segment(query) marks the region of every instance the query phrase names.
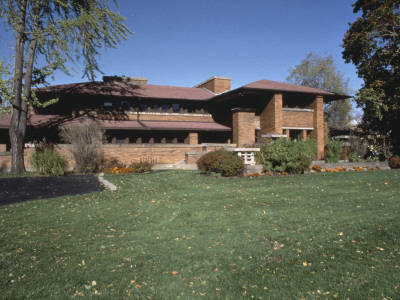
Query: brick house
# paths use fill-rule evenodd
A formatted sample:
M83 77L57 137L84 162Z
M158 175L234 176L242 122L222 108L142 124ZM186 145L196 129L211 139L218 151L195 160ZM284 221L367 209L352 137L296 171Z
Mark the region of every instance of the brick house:
M264 138L284 137L298 139L311 138L317 140L318 158L323 158L327 126L324 120L323 103L348 98L348 96L313 88L265 80L257 81L232 90L230 88L231 78L213 77L191 88L148 84L146 78L105 76L101 82L90 82L52 86L36 89L36 95L41 102L58 97L58 102L43 108L36 108L28 118L27 141L40 140L46 137L47 141L59 142L58 135L58 126L79 119L97 119L103 126L107 135L104 150L108 155L115 156L127 163L136 160L148 160L160 164L175 164L180 162L193 163L187 156L200 151L205 151L224 145L240 146L253 144ZM8 132L9 118L3 117L0 122L0 151L9 150Z

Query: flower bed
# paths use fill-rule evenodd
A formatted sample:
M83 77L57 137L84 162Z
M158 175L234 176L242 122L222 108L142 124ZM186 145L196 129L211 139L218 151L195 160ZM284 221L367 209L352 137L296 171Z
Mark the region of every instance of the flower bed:
M133 169L128 167L115 167L113 168L108 168L104 170L105 173L110 174L124 174L133 173Z
M326 172L331 173L335 172L336 173L340 172L357 171L365 171L378 170L382 169L378 166L374 167L376 168L372 168L365 166L349 167L349 168L344 166L342 167L336 167L335 169L327 168L321 168L321 167L317 165L313 165L310 169L310 173L315 173Z
M323 168L317 165L314 165L310 168L309 173L335 173L356 171L357 172L366 171L381 170L381 168L377 165L376 167L372 168L367 166L347 167L346 166L333 168ZM262 176L276 176L278 175L283 176L292 175L284 171L280 173L276 172L263 172L261 173L251 173L244 175L243 176L243 177L248 178L256 178Z
M128 166L119 166L109 167L104 170L105 173L110 174L119 174L140 173L145 173L150 172L152 168L152 164L148 162L135 162L133 163L132 163Z

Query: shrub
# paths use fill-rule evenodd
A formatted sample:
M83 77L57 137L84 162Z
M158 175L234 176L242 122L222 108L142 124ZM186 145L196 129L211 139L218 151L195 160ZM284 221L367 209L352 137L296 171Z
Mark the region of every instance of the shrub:
M102 155L99 159L97 164L98 164L100 170L112 169L116 167L118 168L122 168L126 166L117 158L115 157L107 157L104 155Z
M368 148L367 142L360 137L353 134L354 135L350 135L349 139L350 147L351 151L356 153L358 157L362 159L366 155ZM359 161L354 161L357 162Z
M143 173L150 172L152 168L152 164L149 162L133 162L127 167L133 170L133 173Z
M369 157L365 158L365 161L368 162L379 162L379 157L377 156L367 156Z
M342 151L342 143L339 141L330 140L327 146L326 159L325 159L327 163L337 163L339 160L340 155Z
M65 175L67 171L66 170L68 163L65 157L55 150L49 147L44 147L46 148L40 149L40 148L35 150L30 160L31 163L36 172L40 175L45 175L58 176Z
M285 172L295 174L305 173L304 171L308 170L311 163L316 154L317 148L314 140L302 141L294 141L281 138L261 148L260 152L256 154L256 162L264 165L264 171L269 172L276 172L280 173Z
M352 151L351 153L350 151L349 158L349 162L361 162L362 160L359 156L357 152L356 151Z
M207 153L203 156L196 162L199 169L205 173L209 174L213 172L218 173L225 177L228 177L242 175L244 168L244 164L242 159L234 153L224 150L218 150Z
M400 157L398 156L394 157L391 157L389 161L389 164L390 168L395 169L396 169L400 168Z
M99 170L101 158L103 154L99 148L101 147L103 139L103 130L101 124L97 122L83 122L81 123L74 123L62 126L60 129L60 137L65 142L71 144L71 148L70 150L75 162L76 171L80 173L91 173L96 172Z

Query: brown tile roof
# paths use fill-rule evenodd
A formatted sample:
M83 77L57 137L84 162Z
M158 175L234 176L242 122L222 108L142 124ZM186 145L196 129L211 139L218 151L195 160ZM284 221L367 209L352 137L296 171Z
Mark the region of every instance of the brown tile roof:
M53 96L57 96L61 94L68 95L98 95L103 96L132 97L158 99L181 100L194 100L201 101L219 97L204 89L200 88L168 86L144 84L136 84L113 81L107 82L90 82L67 84L46 87L35 89L38 96L48 94ZM248 90L263 91L277 91L284 92L305 93L325 96L326 101L345 99L349 98L349 96L314 88L267 80L260 80L219 95L225 98L238 91Z
M73 119L72 117L56 115L28 115L27 120L27 126L40 127L44 126L49 127L59 125L68 122L72 121ZM11 115L2 115L4 116L0 116L0 128L7 129L9 128L11 120Z
M36 93L38 96L46 94L57 95L61 94L72 95L80 94L81 95L99 95L106 96L129 97L150 98L154 98L188 100L207 100L213 97L214 94L201 88L180 87L144 84L133 84L121 82L117 82L91 82L67 84L45 87L36 89Z
M190 122L168 121L148 121L126 120L97 120L103 125L104 129L114 130L118 129L129 130L185 130L208 131L230 131L232 128L213 122ZM92 121L92 118L83 117L75 118L56 115L28 115L27 125L38 128L43 126L48 127L56 126L76 122ZM11 115L0 117L0 129L8 129L10 123Z
M323 96L327 96L327 98L332 98L332 100L336 100L349 98L349 96L335 93L320 89L310 87L278 82L274 81L266 80L261 80L246 85L239 88L240 89L245 89L264 90L273 91L290 92L303 93L314 94Z
M273 81L267 80L261 80L246 85L241 87L243 88L252 89L258 89L276 91L295 92L308 93L324 95L332 95L335 93L330 92L320 89L313 88L305 86L301 86L292 84Z

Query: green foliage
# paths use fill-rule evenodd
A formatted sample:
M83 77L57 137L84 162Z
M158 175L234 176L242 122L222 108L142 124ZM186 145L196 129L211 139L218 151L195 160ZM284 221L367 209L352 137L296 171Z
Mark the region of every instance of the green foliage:
M46 76L53 75L56 70L60 70L69 75L70 73L66 65L67 62L72 62L78 66L83 66L83 76L93 81L96 77L95 73L100 71L98 65L99 49L106 48L115 48L123 40L127 40L132 33L124 23L126 19L116 12L112 11L108 0L95 0L73 1L62 1L34 2L26 7L26 13L23 17L25 21L25 43L29 47L32 40L36 40L35 50L44 58L40 63L44 64L32 70L34 82L43 82ZM10 1L1 0L0 16L8 19L8 24L12 31L18 32L18 22L21 16L14 13L21 11L22 1L14 0ZM35 19L40 20L35 27ZM36 66L40 64L36 61Z
M356 151L352 151L351 153L350 151L349 158L349 162L361 162L362 160L359 156L357 152Z
M197 165L200 170L207 174L214 172L220 174L225 177L237 176L242 175L244 168L244 164L242 159L234 153L229 151L223 150L216 150L208 153L204 155L197 161Z
M391 157L389 161L389 164L390 168L395 169L399 169L400 167L400 157L396 156L397 157Z
M145 161L141 162L133 162L127 167L133 170L133 173L146 173L151 171L152 169L152 165L150 162L146 162Z
M28 104L39 104L32 91L32 86L46 83L46 76L53 76L56 71L61 71L70 76L70 71L67 67L67 63L71 62L78 66L83 68L83 77L94 80L97 72L101 72L98 65L99 49L108 48L114 48L123 40L127 39L132 33L124 24L125 20L119 13L112 12L108 0L84 0L80 1L70 0L65 1L17 0L0 0L0 17L6 20L3 24L8 25L9 31L15 38L15 54L13 58L13 78L12 117L10 125L10 138L12 151L12 162L11 171L16 174L25 171L22 148L25 135ZM51 104L52 100L42 105Z
M55 150L49 147L44 148L35 150L30 160L31 163L35 170L39 175L60 176L65 175L67 171L67 167L68 163L65 157Z
M354 13L360 14L357 20L351 24L343 40L343 57L347 63L351 62L356 66L359 77L364 80L363 86L357 94L355 99L357 106L363 109L362 128L364 132L389 137L385 145L391 144L393 153L400 154L400 104L399 100L400 90L400 25L400 2L396 0L372 0L368 1L358 0L354 3Z
M316 154L317 148L314 140L298 141L289 140L282 138L267 145L262 147L260 152L256 154L256 162L264 165L264 170L268 172L280 172L278 173L286 172L296 174L304 173L309 167Z
M75 161L75 168L78 173L91 173L96 172L99 170L103 154L100 148L103 141L103 130L101 124L97 122L83 122L81 123L73 123L60 127L60 136L63 141L71 145L70 151Z
M326 159L325 159L327 163L337 163L339 160L340 155L342 151L342 144L340 141L330 140L327 145L326 154Z
M379 157L377 156L369 156L365 158L365 161L368 162L379 162Z
M346 94L350 93L349 82L349 78L345 79L344 74L338 71L332 55L324 57L318 55L311 52L306 55L299 65L289 69L289 75L286 79L287 82L294 84L312 87L329 91L341 94ZM347 128L352 118L351 112L352 106L349 100L341 100L329 103L326 104L324 109L326 114L327 114L329 127L338 128Z
M4 60L0 60L0 114L7 113L11 112L10 111L10 105L12 98L12 79L10 76L11 74L9 66L6 65Z

